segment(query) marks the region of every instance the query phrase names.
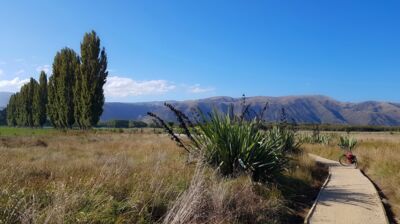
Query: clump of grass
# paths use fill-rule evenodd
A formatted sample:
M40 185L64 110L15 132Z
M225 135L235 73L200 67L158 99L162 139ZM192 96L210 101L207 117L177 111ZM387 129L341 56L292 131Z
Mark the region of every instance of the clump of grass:
M223 114L215 110L211 111L207 116L199 110L197 112L197 121L193 122L183 113L170 104L165 104L176 116L179 123L189 142L182 140L166 122L158 116L152 113L148 113L157 123L164 127L166 131L177 144L182 147L191 154L202 155L207 163L216 168L222 175L229 176L235 176L245 173L250 173L254 181L264 181L273 179L281 173L287 164L287 153L295 151L299 146L296 142L294 132L282 126L266 131L260 130L262 118L256 116L253 120L246 120L246 114L252 111L248 105L243 106L243 110L240 116L234 116L232 107L227 114ZM263 114L265 109L260 112Z
M340 136L338 146L343 149L352 151L356 146L357 144L357 139L353 138L355 137L347 136Z
M327 133L321 134L320 130L318 125L313 129L312 133L305 132L297 136L299 141L299 142L303 143L314 144L319 144L328 145L333 141L335 137L334 135L330 133L330 134Z
M237 175L244 172L250 173L255 181L264 180L272 178L282 172L287 162L286 154L284 153L288 150L286 143L288 142L282 134L278 127L270 131L263 132L258 129L258 122L254 120L249 122L238 122L228 114L223 116L214 110L210 115L210 121L199 124L199 135L195 136L197 144L203 152L208 163L217 168L224 175Z

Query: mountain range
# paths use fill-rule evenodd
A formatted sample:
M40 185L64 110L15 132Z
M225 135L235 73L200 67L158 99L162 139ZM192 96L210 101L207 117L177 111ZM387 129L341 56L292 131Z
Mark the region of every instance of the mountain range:
M288 118L299 123L316 123L339 124L364 125L395 126L400 126L400 103L385 102L377 101L368 101L357 103L341 102L326 96L314 95L309 96L293 96L273 97L259 96L246 98L246 103L251 104L251 108L256 111L261 110L268 101L268 108L265 114L266 121L280 121L283 107ZM101 120L104 121L114 119L139 120L148 120L147 112L152 112L167 120L175 120L174 116L168 108L164 106L164 102L123 103L111 102L107 102L104 106L104 111ZM193 108L199 108L205 113L209 112L214 108L226 112L232 105L235 112L240 113L242 102L242 98L222 97L213 97L204 99L181 101L167 101L186 114L190 115ZM12 93L6 92L0 92L0 108L5 108Z
M283 107L288 118L299 123L315 123L338 124L365 125L394 126L400 126L400 103L369 101L358 103L341 102L326 96L313 95L311 96L298 96L268 97L262 96L246 98L246 103L250 104L255 111L260 111L264 106L267 101L269 105L264 117L268 121L279 121L281 117ZM104 112L101 119L106 120L114 119L145 120L147 112L152 112L167 120L175 120L174 115L163 104L163 102L147 102L145 103L106 103L104 107ZM199 108L206 113L215 108L226 112L231 105L236 113L239 113L241 109L242 99L229 97L213 97L199 100L177 101L168 101L174 106L186 114L191 114L192 108Z

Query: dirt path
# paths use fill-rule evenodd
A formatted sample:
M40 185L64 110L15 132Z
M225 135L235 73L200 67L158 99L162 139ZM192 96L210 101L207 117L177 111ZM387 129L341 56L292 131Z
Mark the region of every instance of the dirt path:
M332 223L343 224L366 224L384 224L388 223L386 214L379 196L374 186L358 169L343 167L337 162L314 155L310 155L317 161L329 165L330 169L330 177L326 184L322 189L314 206L310 212L309 217L306 221L308 223L321 223L328 224Z

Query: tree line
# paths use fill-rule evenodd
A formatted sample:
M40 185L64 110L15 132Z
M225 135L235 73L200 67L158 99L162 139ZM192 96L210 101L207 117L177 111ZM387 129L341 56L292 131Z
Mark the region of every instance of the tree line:
M97 124L103 111L103 107L105 99L103 87L106 81L108 75L107 66L107 56L104 48L100 47L100 39L94 30L85 34L80 46L80 56L73 49L66 47L57 52L52 67L52 74L47 81L47 74L42 70L38 83L35 79L31 78L29 82L22 86L19 92L12 95L7 107L7 123L9 126L42 127L48 118L54 127L59 128L71 128L74 126L84 129L91 128Z

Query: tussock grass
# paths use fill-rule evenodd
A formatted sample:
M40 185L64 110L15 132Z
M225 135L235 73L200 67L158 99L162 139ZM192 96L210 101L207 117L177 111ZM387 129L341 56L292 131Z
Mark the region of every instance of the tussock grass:
M110 223L118 222L141 223L149 223L159 220L165 213L170 203L189 186L192 173L192 168L185 163L184 157L179 149L166 138L160 138L155 135L103 134L75 134L69 135L48 136L45 140L48 147L34 146L27 147L25 138L20 147L14 144L12 148L0 146L0 219L3 223L24 222L51 223L85 223L89 222ZM34 142L36 138L29 138Z
M317 192L326 172L306 156L299 154L291 158L288 168L284 171L282 177L273 184L264 184L254 183L249 175L244 174L233 178L224 177L209 166L199 163L188 162L187 154L165 135L154 134L150 132L115 132L94 130L88 132L72 131L33 136L2 136L0 146L0 223L187 223L300 223Z
M363 170L378 186L383 192L388 199L391 206L392 210L397 217L400 217L400 193L399 189L400 183L400 135L397 133L357 133L353 134L358 141L358 145L353 151L356 156L357 155L359 168ZM342 152L338 146L332 145L327 146L323 145L316 145L306 144L302 146L308 151L337 161Z
M326 167L320 167L311 158L304 154L299 154L292 158L287 169L277 182L273 183L267 185L253 182L251 176L247 175L242 175L235 178L228 178L223 176L202 163L197 167L194 177L188 190L176 201L164 220L164 223L248 223L302 223L305 216L308 210L311 206L327 174Z

